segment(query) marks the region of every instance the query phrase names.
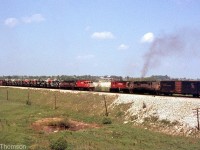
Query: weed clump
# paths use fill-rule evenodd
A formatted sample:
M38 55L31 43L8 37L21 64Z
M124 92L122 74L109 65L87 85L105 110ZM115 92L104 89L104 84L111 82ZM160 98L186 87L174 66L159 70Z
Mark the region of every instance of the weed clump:
M30 100L26 100L26 105L31 105L31 101Z
M149 122L156 123L157 122L159 118L156 116L149 116L151 117L146 117L144 118L144 122Z
M50 141L50 146L51 150L63 150L67 149L68 145L67 141L62 137L60 137L56 140L52 141Z
M170 125L171 122L168 120L164 119L163 118L160 122L165 125Z
M66 129L66 128L70 128L70 123L68 119L61 119L63 120L58 120L52 121L47 124L49 126L58 127L62 127Z
M112 122L110 118L108 117L104 117L102 120L102 124L112 124Z

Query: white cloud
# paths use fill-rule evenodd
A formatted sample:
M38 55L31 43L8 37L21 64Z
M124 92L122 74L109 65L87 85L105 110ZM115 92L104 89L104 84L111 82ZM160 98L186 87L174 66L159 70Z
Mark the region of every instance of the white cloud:
M14 18L7 18L4 22L5 25L9 27L14 27L20 23L20 24L25 23L25 24L37 22L38 23L43 21L46 19L40 14L34 14L28 17L23 17L20 19L12 17Z
M151 32L147 32L149 33L144 34L142 38L141 37L141 42L144 43L149 43L153 42L154 38L154 34Z
M45 20L45 18L40 14L33 14L33 15L28 17L24 17L22 18L22 22L27 23L41 22Z
M129 46L124 44L120 44L122 45L119 45L118 49L121 50L125 50L129 48Z
M79 60L86 60L94 58L95 56L91 54L87 54L89 55L80 55L76 56L76 59Z
M15 27L19 22L17 18L7 18L4 22L5 25L12 28L13 27Z
M103 40L106 39L111 39L115 38L113 34L110 32L104 31L106 32L94 32L91 37L95 39L99 39Z

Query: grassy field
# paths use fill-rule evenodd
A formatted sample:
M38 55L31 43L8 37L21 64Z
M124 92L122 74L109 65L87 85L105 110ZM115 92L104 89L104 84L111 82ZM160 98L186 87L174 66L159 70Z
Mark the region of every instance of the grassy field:
M68 149L82 150L83 149L87 150L90 149L126 150L132 149L135 150L153 150L157 149L162 150L196 150L200 149L200 139L173 136L157 133L133 126L132 124L122 124L123 112L123 107L112 110L108 109L109 114L112 124L102 124L102 120L105 116L105 108L104 97L96 94L86 93L79 93L75 94L71 93L63 93L46 90L32 90L24 89L6 88L0 87L0 144L11 145L26 145L26 149L42 150L42 149L46 150L51 149L50 146L57 138L63 139L68 145ZM50 118L53 117L57 117L66 118L87 123L95 123L99 124L100 128L92 128L76 131L72 131L66 130L54 133L47 133L43 131L33 130L32 124L36 121L45 118ZM106 97L107 105L111 104L115 97ZM55 98L56 100L56 110L55 107ZM8 101L7 98L7 90L8 92Z

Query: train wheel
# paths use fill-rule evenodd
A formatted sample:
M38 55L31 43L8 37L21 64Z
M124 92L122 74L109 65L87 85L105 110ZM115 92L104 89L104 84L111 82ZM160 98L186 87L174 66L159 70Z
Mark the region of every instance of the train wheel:
M133 94L133 90L131 89L129 89L129 93Z
M199 94L193 94L193 97L199 97Z

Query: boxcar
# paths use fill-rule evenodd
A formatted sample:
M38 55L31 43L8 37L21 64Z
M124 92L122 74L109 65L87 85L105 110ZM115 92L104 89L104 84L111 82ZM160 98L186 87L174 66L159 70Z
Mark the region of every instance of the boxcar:
M179 94L188 95L193 95L193 97L199 97L200 93L200 81L176 81L175 84L175 93Z
M175 94L175 81L160 81L160 87L159 94L169 95L173 95L174 92Z

